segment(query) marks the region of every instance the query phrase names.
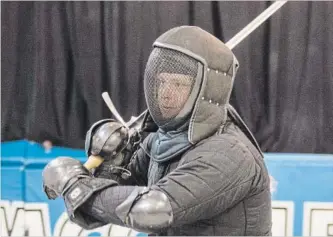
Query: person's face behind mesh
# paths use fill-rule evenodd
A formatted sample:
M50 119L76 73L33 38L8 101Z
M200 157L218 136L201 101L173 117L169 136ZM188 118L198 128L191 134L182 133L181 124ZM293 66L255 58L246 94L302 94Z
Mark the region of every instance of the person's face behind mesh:
M161 73L156 77L159 81L158 94L158 105L162 115L164 119L172 118L178 115L178 114L184 106L190 94L194 78L188 75L172 73Z

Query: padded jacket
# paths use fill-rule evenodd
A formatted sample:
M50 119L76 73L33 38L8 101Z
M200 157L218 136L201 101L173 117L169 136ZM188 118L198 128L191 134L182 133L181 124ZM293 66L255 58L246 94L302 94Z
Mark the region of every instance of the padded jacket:
M200 142L195 146L170 162L165 174L158 182L152 185L150 189L158 190L166 194L171 204L173 216L173 220L169 227L158 232L150 233L150 235L177 236L190 235L195 236L266 236L271 235L271 203L270 182L268 173L262 154L235 123L228 121L224 128L212 136ZM86 220L98 220L100 226L110 223L126 226L124 222L117 217L114 210L128 197L133 187L138 186L147 186L150 157L140 148L127 168L133 173L130 180L117 179L119 186L109 188L89 199L80 209L84 214ZM75 218L71 221L79 223Z

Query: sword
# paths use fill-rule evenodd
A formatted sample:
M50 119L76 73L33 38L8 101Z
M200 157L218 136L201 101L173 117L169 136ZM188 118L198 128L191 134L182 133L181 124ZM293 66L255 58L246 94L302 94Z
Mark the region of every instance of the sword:
M286 3L288 1L277 1L272 4L259 15L246 26L238 33L226 43L226 46L231 50L237 45L245 38L257 28L272 15Z

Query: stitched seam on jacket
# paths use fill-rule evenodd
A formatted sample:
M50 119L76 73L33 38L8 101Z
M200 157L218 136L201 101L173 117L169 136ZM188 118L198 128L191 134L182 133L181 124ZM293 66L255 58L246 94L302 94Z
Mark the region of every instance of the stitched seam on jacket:
M244 212L245 220L245 225L244 236L246 236L247 232L247 223L248 225L247 218L247 214L245 205L245 201L241 202L243 203Z
M194 204L188 207L185 207L178 211L173 214L176 215L180 213L188 211L190 209L192 209L198 206L205 204L215 198L221 196L226 193L232 191L240 186L241 186L247 183L252 182L252 180L248 180L244 182L243 182L237 186L230 189L220 194L217 194L206 200L201 201L199 204ZM217 193L219 193L219 192L222 188L218 190Z
M185 207L180 210L174 213L177 214L178 214L192 208L194 208L210 201L218 196L222 196L222 195L235 189L249 182L252 182L252 180L254 176L250 176L249 179L241 183L235 187L233 187L225 191L220 194L219 194L222 189L223 191L223 187L222 187L215 192L218 194L216 194L210 198L205 200L201 200L199 204L194 204L188 207ZM224 152L221 153L217 151L211 151L208 153L212 154L213 153L212 157L213 156L218 155L226 155L226 153ZM201 156L198 157L188 162L189 163L199 159L203 157ZM255 164L255 161L254 162Z
M229 150L222 150L219 148L215 149L213 151L208 149L196 151L196 154L200 154L199 155L197 158L193 159L192 158L189 162L197 159L201 157L199 156L206 153L211 154L213 153L214 155L218 154L220 155L224 155L228 154ZM234 142L230 142L230 140L226 139L222 139L224 140L212 140L210 141L215 141L222 142L226 145L224 146L228 145L230 146L229 149L235 146L245 147L247 148L245 144L239 140L237 139L233 139ZM188 158L184 160L188 160L190 158L185 156L189 154L185 154L183 157L184 158ZM250 153L252 155L253 155L251 151ZM193 150L195 150L194 148Z

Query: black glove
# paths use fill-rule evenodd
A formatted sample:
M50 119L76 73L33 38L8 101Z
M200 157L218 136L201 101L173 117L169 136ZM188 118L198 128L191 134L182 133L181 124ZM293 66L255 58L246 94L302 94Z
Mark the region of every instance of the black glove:
M99 167L92 171L95 177L111 179L116 180L129 178L131 174L126 168L132 157L139 147L139 145L145 138L149 134L158 130L158 127L150 115L148 110L144 115L141 125L135 129L131 128L129 131L119 123L111 119L107 119L96 122L89 130L86 136L85 148L88 158L91 154L100 156L105 160Z
M85 143L85 148L87 156L94 155L102 156L101 157L106 160L111 160L128 145L129 139L128 129L123 126L122 124L111 119L107 119L99 121L92 125L92 126L87 133Z
M91 171L95 177L102 178L117 180L119 177L125 179L130 176L130 172L124 168L129 162L135 148L135 141L139 139L138 134L134 133L129 134L128 129L118 122L109 119L107 120L102 120L97 122L91 127L87 133L86 138L86 145L85 147L88 158L91 155L96 155L101 156L104 160L102 164L94 170Z
M129 178L131 176L131 172L130 171L126 169L126 165L129 163L132 155L131 151L125 152L127 151L123 151L123 152L117 155L120 157L116 157L113 159L107 159L98 167L94 170L92 172L94 177L102 178L107 179L111 179L120 182L121 179L125 180ZM122 165L117 165L117 160L121 161Z
M58 197L63 197L69 219L72 221L87 229L99 227L106 224L90 216L86 217L80 210L86 201L98 192L109 187L118 185L116 181L91 177L89 172L78 160L68 157L58 157L47 164L42 173L43 179L43 185L44 191L49 199L55 199Z
M60 196L64 196L65 192L77 181L82 178L90 177L89 171L77 160L73 158L67 157L58 157L47 164L42 173L43 183L43 187L44 191L49 199L55 199Z

